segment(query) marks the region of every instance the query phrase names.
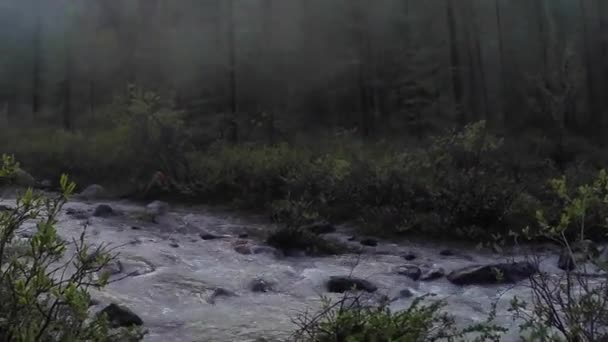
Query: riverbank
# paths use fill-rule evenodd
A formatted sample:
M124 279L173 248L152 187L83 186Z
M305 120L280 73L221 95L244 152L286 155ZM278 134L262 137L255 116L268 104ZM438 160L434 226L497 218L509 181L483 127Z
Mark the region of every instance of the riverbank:
M215 144L201 151L185 150L178 153L139 151L140 146L101 144L100 137L54 135L51 141L59 140L51 152L43 145L14 143L5 145L8 151L13 151L26 169L41 179L57 179L60 172L66 172L82 186L98 181L112 192L133 199L147 195L149 199L169 198L182 202L221 205L263 213L277 223L295 227L323 220L333 223L350 222L359 227L362 234L390 237L422 235L437 239L451 239L489 243L509 243L527 227L526 233L535 236L537 224L536 212L541 209L550 221L559 220L560 198L551 190L550 181L564 175L568 177L570 191L591 180L604 163L600 153L588 146L582 149L574 141L558 164L552 157L552 149L528 141L504 140L493 135L482 121L431 139L423 145L401 146L395 143L381 142L364 144L344 138L336 138L310 145ZM606 236L601 229L596 229L598 215L587 216L590 237L602 239ZM168 178L168 185L150 181L158 170ZM77 151L70 148L76 141L87 148Z

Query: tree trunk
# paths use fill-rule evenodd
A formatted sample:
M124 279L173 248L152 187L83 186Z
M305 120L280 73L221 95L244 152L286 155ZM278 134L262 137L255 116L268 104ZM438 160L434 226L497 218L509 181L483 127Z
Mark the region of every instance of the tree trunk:
M33 47L33 55L32 88L32 99L31 97L32 112L37 115L40 111L41 103L40 99L41 85L41 35L42 31L41 14L41 5L40 0L34 2L35 24Z
M589 41L589 29L587 21L587 16L588 12L585 4L585 0L579 0L581 20L581 24L583 29L582 36L583 34L582 40L584 48L584 54L586 77L586 82L588 101L588 109L590 114L586 119L588 120L586 126L597 133L597 126L602 122L601 109L597 104L597 100L594 73L592 53Z
M72 63L71 52L69 48L68 49L66 59L65 72L65 76L63 94L63 114L62 118L63 124L64 129L69 130L73 130L73 125L71 109L72 105Z
M474 6L472 0L468 2L469 8L469 21L472 27L472 33L469 29L469 34L473 36L472 39L474 44L477 66L477 71L479 75L480 90L482 99L481 116L484 120L491 119L488 117L489 111L489 104L487 87L486 82L486 75L480 37L481 32L479 28L478 16L476 15Z
M501 0L495 0L496 21L497 29L498 51L498 56L499 60L498 62L500 70L500 94L499 98L500 104L500 113L499 124L503 124L505 121L507 108L506 104L509 100L508 94L511 91L507 91L508 78L504 64L506 60L505 52L504 47L502 25L502 19L500 3Z
M464 102L463 83L461 73L461 59L458 44L457 32L453 0L446 0L446 6L448 25L448 30L450 42L450 66L454 100L456 108L459 113L459 122L464 125L467 120L465 111L463 107Z

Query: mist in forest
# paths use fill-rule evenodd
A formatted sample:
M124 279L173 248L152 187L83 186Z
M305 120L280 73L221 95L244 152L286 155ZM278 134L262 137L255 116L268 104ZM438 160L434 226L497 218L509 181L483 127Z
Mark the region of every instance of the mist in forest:
M461 123L485 119L497 127L507 124L511 128L554 125L552 104L538 92L549 91L552 97L571 97L569 109L560 117L575 130L598 129L605 110L603 92L607 68L605 22L608 4L593 0L530 1L507 0L380 0L279 0L179 0L91 0L85 1L3 0L0 4L0 101L6 121L20 121L29 118L74 129L82 125L130 84L157 92L175 101L175 106L201 120L207 115L227 112L244 116L262 112L272 113L278 130L356 127L366 136L381 136L453 122ZM565 81L574 91L563 89Z

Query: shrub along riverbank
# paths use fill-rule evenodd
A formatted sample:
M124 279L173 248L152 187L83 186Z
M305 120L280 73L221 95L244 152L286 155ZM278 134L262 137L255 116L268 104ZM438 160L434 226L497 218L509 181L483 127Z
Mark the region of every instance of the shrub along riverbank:
M37 143L30 132L19 137L15 135L5 144L6 152L14 153L34 175L56 179L55 174L68 171L82 184L95 182L133 189L135 194L143 192L152 174L159 170L170 177L170 185L154 196L172 196L209 204L232 204L241 208L264 210L276 221L294 228L312 221L327 220L331 222L354 221L367 234L378 235L423 234L428 237L500 242L516 235L528 226L533 230L537 210L542 209L550 223L560 219L558 208L564 201L550 191L549 180L563 175L568 178L571 192L580 184L589 181L604 164L603 156L595 149L578 141L562 146L559 163L554 156L555 149L542 144L497 138L481 121L430 139L423 145L405 147L386 142L362 143L348 137L335 137L316 144L277 144L273 145L216 143L200 151L187 144L187 137L179 137L177 128L169 135L163 127L148 130L150 144L137 144L129 134L129 126L119 126L109 131L88 135L60 132L47 133L52 143ZM589 237L603 238L604 234L599 230L601 213L592 207L586 217Z

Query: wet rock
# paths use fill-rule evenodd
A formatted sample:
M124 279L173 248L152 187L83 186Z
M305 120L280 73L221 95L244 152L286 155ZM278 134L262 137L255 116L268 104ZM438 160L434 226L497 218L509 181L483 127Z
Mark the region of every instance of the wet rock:
M113 303L102 309L99 314L103 314L107 315L109 321L113 327L126 327L139 326L143 325L143 320L136 314L127 307Z
M205 241L212 240L220 239L223 237L219 236L209 233L201 233L200 236L202 240L207 240Z
M77 197L78 197L85 200L92 200L105 198L107 196L107 192L106 191L101 185L93 184L84 189Z
M123 266L120 260L112 260L105 266L100 270L102 271L100 272L109 274L111 276L119 274L123 271Z
M410 289L406 288L404 289L399 289L395 291L392 291L391 295L389 295L389 301L392 302L397 301L402 299L406 299L410 298L414 296L414 294Z
M96 299L92 298L90 298L89 303L89 307L91 307L96 306L100 304L100 301Z
M320 235L332 233L336 232L336 228L332 225L326 222L317 222L319 223L314 223L310 225L302 227L302 228L311 232L315 234Z
M249 234L247 233L242 233L238 235L238 238L241 239L245 239L249 237Z
M0 205L0 212L2 212L11 211L15 209L11 207L6 205Z
M371 293L377 291L377 286L367 280L352 277L344 276L332 276L327 283L327 288L329 292L336 293L342 293L353 290L358 291L363 291Z
M74 218L80 220L88 219L89 217L86 211L72 208L69 208L66 210L66 214L73 217Z
M433 267L431 267L424 271L420 278L420 280L425 281L431 281L439 279L445 276L445 270L441 267L431 266Z
M576 266L577 263L581 262L583 263L589 260L597 259L602 256L599 249L595 243L589 240L583 240L571 244L569 248L563 248L558 260L558 267L563 270L573 270Z
M152 202L146 206L146 214L153 217L161 216L166 215L169 211L169 204L165 202L161 201L155 201L153 202Z
M168 245L171 247L174 248L178 248L181 246L176 242L172 242Z
M123 268L123 273L125 273L132 277L142 276L153 272L156 270L155 266L147 260L138 258L136 259L124 259L121 261Z
M234 248L235 251L240 254L245 255L249 255L253 254L253 252L251 246L247 245L236 245Z
M378 241L374 239L370 238L367 238L360 241L360 244L364 246L375 247L378 245Z
M26 171L20 168L18 168L15 172L13 178L14 184L21 187L28 187L32 188L36 186L36 181L34 177Z
M402 265L404 266L399 266L396 271L398 274L406 276L413 280L419 280L422 275L422 271L418 266L414 265Z
M495 284L516 283L529 277L537 272L537 268L532 264L528 262L518 262L516 263L504 263L478 266L480 265L466 267L452 272L446 277L449 281L457 285L478 285Z
M357 240L358 239L354 236L352 236L348 238L348 241L353 242Z
M411 261L416 259L418 257L415 254L411 253L407 253L403 255L402 254L402 258L406 260L407 261Z
M300 228L286 227L282 227L272 232L268 237L266 241L267 244L282 251L299 250L305 251L309 255L321 256L332 255L336 255L346 252L350 249L341 243L341 242L334 239L327 239L319 235L314 234L309 231Z
M207 301L211 304L215 304L216 299L220 297L235 297L238 295L232 291L228 290L224 288L218 287L219 288L215 288L211 295L209 297Z
M602 250L596 261L601 264L604 265L608 264L608 246L605 246Z
M440 250L440 255L443 256L449 257L450 256L454 256L455 254L452 250L446 249L441 251Z
M567 249L564 249L560 254L558 261L558 268L568 271L573 270L575 267L576 263L574 259L574 255Z
M96 207L93 213L93 216L97 217L101 217L103 218L112 216L116 215L112 207L106 204L101 204Z
M283 253L277 249L272 247L266 246L255 246L251 248L252 254L266 254L271 255L276 257L280 257L283 256Z
M142 228L138 226L132 226L131 229L134 230L141 230Z
M269 282L263 279L255 279L250 283L249 288L250 288L252 292L261 293L273 292L273 285Z

